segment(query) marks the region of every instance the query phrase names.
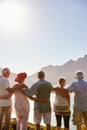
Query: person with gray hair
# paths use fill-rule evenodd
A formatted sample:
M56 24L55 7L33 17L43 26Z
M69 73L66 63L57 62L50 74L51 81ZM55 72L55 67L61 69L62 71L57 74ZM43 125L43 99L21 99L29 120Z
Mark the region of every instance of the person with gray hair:
M11 98L7 98L9 99L0 99L0 130L4 129L3 128L3 120L5 116L5 123L4 130L9 130L10 121L12 109L12 105ZM2 71L2 76L0 76L0 96L3 96L9 93L10 92L11 94L12 91L10 87L10 86L9 82L7 78L9 78L10 74L10 72L9 68L3 68Z
M75 74L75 78L79 81L74 82L67 88L70 92L74 92L75 96L74 95L74 100L73 115L73 120L72 120L74 125L78 126L77 127L77 130L81 130L81 126L84 120L84 123L86 127L86 129L84 130L87 130L87 82L83 80L84 76L82 71L77 71Z
M83 72L79 71L76 71L75 76L76 79L80 79L79 80L84 78Z

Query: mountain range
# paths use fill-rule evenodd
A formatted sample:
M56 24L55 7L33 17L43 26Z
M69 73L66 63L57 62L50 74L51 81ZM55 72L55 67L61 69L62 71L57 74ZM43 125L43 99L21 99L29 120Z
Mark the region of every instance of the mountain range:
M49 65L44 67L39 70L41 70L45 72L45 79L49 81L54 85L52 86L56 86L57 84L58 78L61 77L65 77L67 81L67 84L71 84L74 80L75 82L75 72L79 70L83 71L84 75L84 79L87 80L87 55L85 55L85 56L76 60L73 60L71 59L64 64L60 66L59 65L53 66L55 65ZM38 72L35 73L35 74L28 76L26 80L26 84L30 86L38 80L37 78L37 74ZM14 84L14 78L16 77L16 73L11 73L10 79L10 83L13 84ZM0 69L0 74L1 76L1 71L2 67Z
M43 70L45 72L46 76L45 75L46 80L50 81L54 86L56 85L59 77L65 77L67 81L67 84L71 84L74 80L75 82L75 73L76 71L81 70L84 74L84 79L87 80L87 55L83 56L85 57L80 58L75 61L71 59L72 60L70 60L64 64L60 66L58 65L55 66L51 65L41 68L41 70ZM29 80L31 84L35 82L37 79L37 73L36 73L32 75L31 75L29 79Z

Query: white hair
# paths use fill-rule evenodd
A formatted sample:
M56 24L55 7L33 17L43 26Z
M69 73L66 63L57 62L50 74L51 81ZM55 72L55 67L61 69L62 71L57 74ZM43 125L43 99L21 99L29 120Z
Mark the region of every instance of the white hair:
M9 74L10 72L9 68L5 67L7 68L3 68L2 71L2 75L4 75L8 72Z
M84 77L83 72L81 71L76 71L75 76L77 79L83 79Z

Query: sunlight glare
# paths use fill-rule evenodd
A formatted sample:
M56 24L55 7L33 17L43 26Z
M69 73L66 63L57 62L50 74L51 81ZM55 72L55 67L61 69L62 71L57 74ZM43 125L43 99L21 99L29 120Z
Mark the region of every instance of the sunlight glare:
M7 32L17 32L17 31L25 28L27 20L27 11L25 7L25 6L20 3L20 4L17 2L5 2L7 1L0 3L0 29L2 29L2 31Z

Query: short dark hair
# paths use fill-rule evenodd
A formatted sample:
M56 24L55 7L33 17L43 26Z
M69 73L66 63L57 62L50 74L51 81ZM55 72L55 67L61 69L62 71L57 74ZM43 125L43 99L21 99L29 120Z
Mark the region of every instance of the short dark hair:
M62 82L66 82L66 79L64 77L60 77L59 80L59 84L64 83Z
M39 71L38 74L38 78L44 78L45 77L45 73L43 71Z

